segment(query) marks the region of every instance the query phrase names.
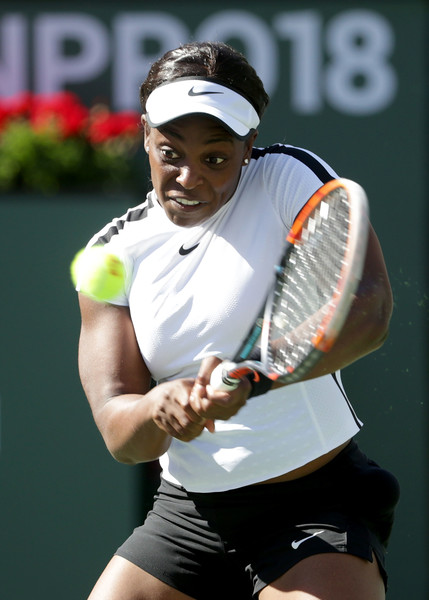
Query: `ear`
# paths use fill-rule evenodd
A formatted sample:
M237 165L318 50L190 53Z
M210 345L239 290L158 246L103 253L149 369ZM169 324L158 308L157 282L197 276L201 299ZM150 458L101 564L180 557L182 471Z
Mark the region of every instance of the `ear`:
M257 129L244 141L244 150L243 161L246 159L250 159L252 151L253 146L258 134L258 133Z
M146 120L143 114L141 117L141 122L143 127L144 143L145 150L148 151L148 147L150 134L151 129Z

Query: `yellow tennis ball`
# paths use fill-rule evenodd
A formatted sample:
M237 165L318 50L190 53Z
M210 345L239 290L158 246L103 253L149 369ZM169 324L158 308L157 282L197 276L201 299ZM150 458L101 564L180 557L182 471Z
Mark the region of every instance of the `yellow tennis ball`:
M71 277L74 284L81 293L98 301L107 302L117 296L123 291L125 282L125 268L121 260L116 255L109 251L103 246L95 246L78 251L71 264Z

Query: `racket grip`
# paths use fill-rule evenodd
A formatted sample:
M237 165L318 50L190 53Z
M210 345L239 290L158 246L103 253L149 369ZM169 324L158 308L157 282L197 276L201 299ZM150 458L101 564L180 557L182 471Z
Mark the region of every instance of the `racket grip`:
M210 384L213 389L217 391L231 391L237 388L240 383L241 379L229 376L229 371L233 371L237 367L236 363L228 361L223 361L214 369L211 375Z
M231 391L237 388L243 378L250 373L255 371L250 367L238 364L228 361L223 361L213 370L210 381L210 384L213 389L217 391Z

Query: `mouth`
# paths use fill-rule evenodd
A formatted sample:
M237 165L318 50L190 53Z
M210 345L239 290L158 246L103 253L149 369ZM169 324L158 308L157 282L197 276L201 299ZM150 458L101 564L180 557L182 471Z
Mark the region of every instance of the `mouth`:
M194 207L198 206L202 204L201 202L197 200L193 200L182 197L170 197L170 200L174 203L185 209Z

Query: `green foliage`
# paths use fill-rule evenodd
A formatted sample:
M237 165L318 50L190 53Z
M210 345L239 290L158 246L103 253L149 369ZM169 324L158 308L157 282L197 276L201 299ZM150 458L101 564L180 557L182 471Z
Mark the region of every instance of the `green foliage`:
M103 106L88 110L70 93L65 92L47 97L27 95L18 99L0 101L0 192L15 191L35 191L49 194L61 191L74 191L81 189L96 191L122 189L131 190L139 186L137 162L136 158L142 143L142 136L139 124L139 114L130 112L113 113Z

